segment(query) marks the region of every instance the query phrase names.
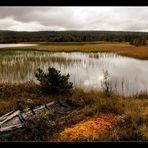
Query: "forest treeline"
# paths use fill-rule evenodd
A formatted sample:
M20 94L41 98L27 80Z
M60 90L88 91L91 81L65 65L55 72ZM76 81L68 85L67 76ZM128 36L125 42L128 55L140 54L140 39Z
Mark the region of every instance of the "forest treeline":
M115 31L46 31L30 32L26 32L8 31L0 31L0 43L9 43L28 42L70 42L93 41L110 41L125 42L129 42L132 44L137 44L138 41L142 41L140 42L143 43L145 42L142 40L147 40L148 38L148 33L144 32L133 32Z

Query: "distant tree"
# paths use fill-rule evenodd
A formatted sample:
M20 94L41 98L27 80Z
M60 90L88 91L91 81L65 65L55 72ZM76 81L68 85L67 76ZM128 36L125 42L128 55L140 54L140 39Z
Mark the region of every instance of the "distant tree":
M85 36L83 36L82 39L82 41L86 41L87 37Z
M48 31L30 32L24 32L6 31L0 31L0 43L9 43L28 42L54 42L73 41L75 42L80 41L110 41L129 42L133 43L137 46L141 45L145 45L146 42L145 42L148 37L148 33L144 32L133 32L115 31ZM141 36L142 36L146 39L141 39L143 40L140 43L136 40Z
M130 44L133 45L138 46L136 47L141 46L146 46L147 45L147 41L145 37L138 37L134 39L131 39Z

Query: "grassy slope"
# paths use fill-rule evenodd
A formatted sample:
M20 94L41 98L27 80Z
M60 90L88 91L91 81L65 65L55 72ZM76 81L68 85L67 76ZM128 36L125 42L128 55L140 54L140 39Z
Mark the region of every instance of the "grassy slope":
M81 110L68 115L59 121L59 123L65 121L65 124L61 127L66 128L76 124L85 119L94 115L105 113L105 114L112 113L118 117L126 117L123 124L119 123L112 129L108 130L104 133L99 133L93 137L85 137L87 138L82 140L86 141L88 140L92 141L94 140L98 141L101 140L103 141L110 140L112 141L120 139L121 141L126 139L131 140L136 137L134 137L136 131L136 136L137 140L145 139L148 140L148 124L147 126L148 120L148 96L143 96L139 98L134 98L136 97L131 98L127 97L126 98L113 93L109 96L106 96L104 93L95 91L84 92L83 90L78 88L74 89L72 95L61 95L53 97L53 96L44 95L39 91L38 86L33 83L26 83L26 84L0 85L1 90L0 99L0 116L12 110L16 110L16 101L19 100L32 99L36 105L46 103L52 100L56 99L61 98L65 99L66 98L74 101L84 105L84 106ZM28 138L28 133L22 133L21 137L17 135L11 139L16 140L25 140L29 141L31 140L36 140ZM52 141L52 138L46 137L45 140ZM58 138L58 134L55 134L54 139ZM40 139L43 135L44 137L43 133L39 137ZM81 140L78 136L77 141ZM29 133L33 132L33 128ZM137 137L142 134L142 137ZM35 138L37 137L32 137ZM8 139L3 139L6 140Z

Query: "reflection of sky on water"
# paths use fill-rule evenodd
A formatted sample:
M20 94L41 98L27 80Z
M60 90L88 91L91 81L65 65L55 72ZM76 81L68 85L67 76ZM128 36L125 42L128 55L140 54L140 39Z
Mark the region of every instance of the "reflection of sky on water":
M51 52L23 51L14 51L13 55L9 55L1 56L0 63L0 81L8 81L12 83L17 82L25 82L31 80L37 81L34 76L36 69L40 67L46 71L49 65L53 66L59 70L61 70L62 74L70 73L70 80L77 86L79 86L85 89L101 89L101 83L103 79L103 71L108 70L110 76L109 80L114 90L116 90L120 93L125 95L129 95L134 94L141 91L148 91L148 77L147 79L148 71L148 61L137 60L132 58L122 57L115 54L97 53L89 53L71 52L73 53L57 52L55 53ZM62 58L60 57L67 59L64 61L58 62L58 58ZM55 62L51 61L51 57L57 58ZM68 62L69 59L73 59L73 62Z
M11 47L16 47L29 46L36 46L38 44L0 44L0 48Z

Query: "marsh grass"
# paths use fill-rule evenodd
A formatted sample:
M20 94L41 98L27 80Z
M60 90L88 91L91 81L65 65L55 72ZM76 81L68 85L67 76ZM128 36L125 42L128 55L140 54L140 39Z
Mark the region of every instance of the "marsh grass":
M136 47L132 45L131 45L127 42L95 42L94 44L90 42L88 42L84 44L70 44L64 45L67 43L63 42L61 46L61 44L49 43L45 44L39 44L38 46L34 47L16 47L11 49L30 49L46 51L52 51L56 52L60 51L71 52L77 52L75 51L82 52L109 52L116 53L123 56L131 57L140 59L144 60L148 59L148 46L144 46Z
M22 81L20 82L25 82L31 80L35 80L34 74L38 67L46 67L47 63L49 65L57 64L60 66L67 66L70 64L72 65L81 62L81 59L73 59L62 57L51 55L48 52L48 55L42 53L30 52L24 51L24 53L21 51L14 51L16 52L12 52L9 56L9 52L4 55L2 51L2 55L0 59L0 77L1 81L15 83ZM1 56L1 52L0 50L0 54Z
M146 91L141 91L132 96L134 98L140 98L138 99L142 98L140 99L144 98L148 98L148 92Z

